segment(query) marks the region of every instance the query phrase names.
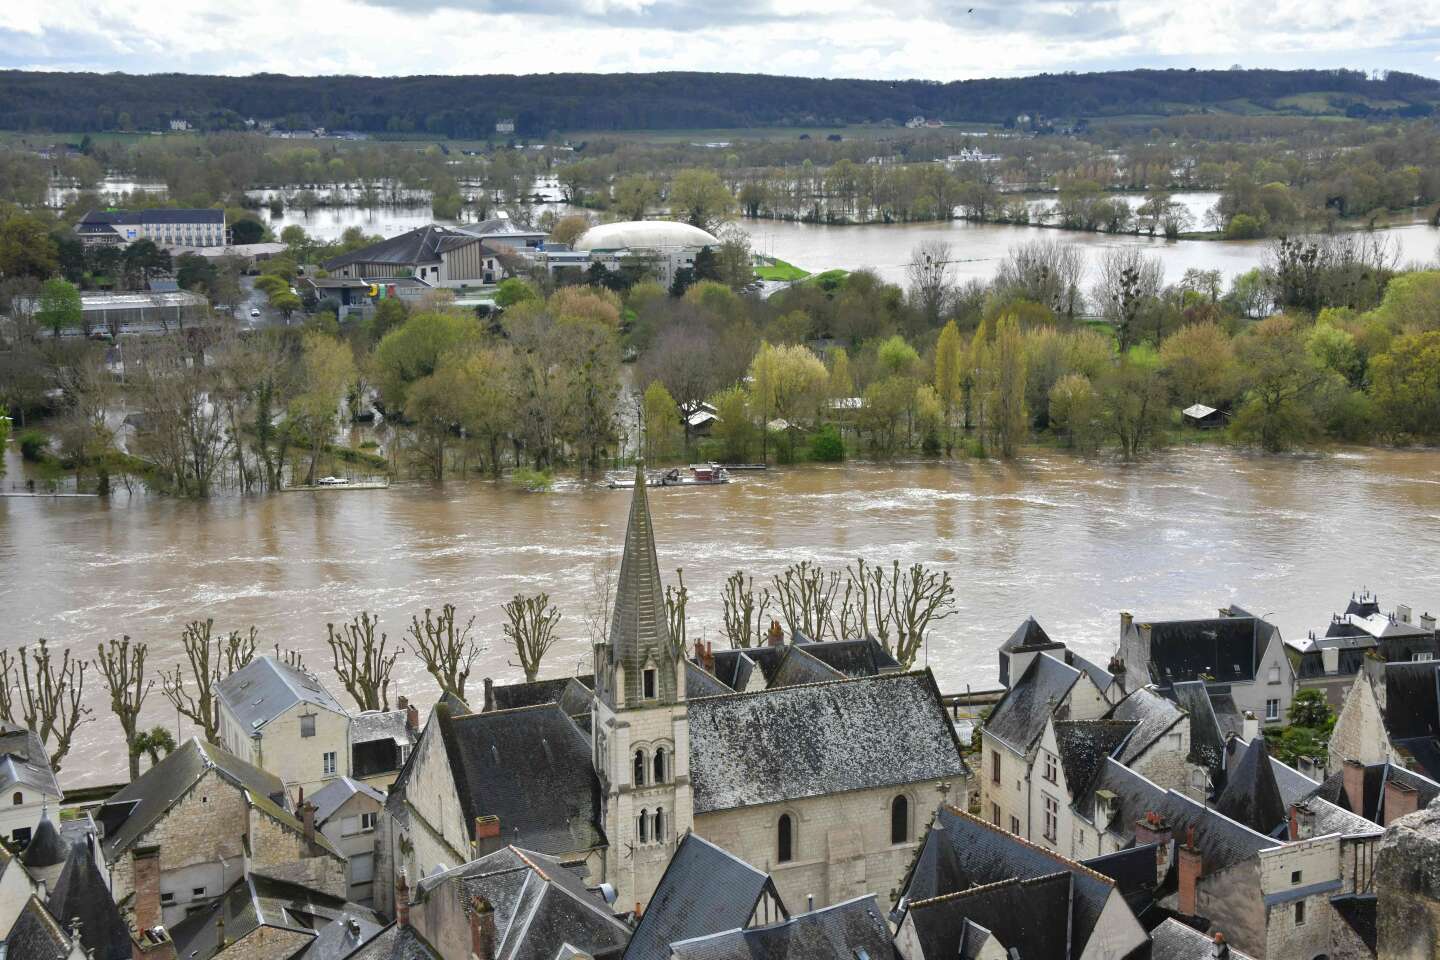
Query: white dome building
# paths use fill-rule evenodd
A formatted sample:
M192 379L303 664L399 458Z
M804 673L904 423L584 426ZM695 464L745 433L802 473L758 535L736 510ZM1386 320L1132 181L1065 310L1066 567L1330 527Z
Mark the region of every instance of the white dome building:
M717 246L721 243L712 233L686 223L658 220L607 223L590 228L575 241L573 249L586 251L627 249L669 251L687 249L696 250L709 246Z

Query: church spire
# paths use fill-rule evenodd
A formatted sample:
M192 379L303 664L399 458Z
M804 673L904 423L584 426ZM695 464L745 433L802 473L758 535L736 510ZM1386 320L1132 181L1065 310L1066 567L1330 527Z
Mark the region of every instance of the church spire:
M672 702L676 699L674 662L649 506L643 460L637 460L635 481L609 635L609 651L612 665L623 667L624 699L627 704L649 699ZM654 670L650 680L646 679L646 670Z

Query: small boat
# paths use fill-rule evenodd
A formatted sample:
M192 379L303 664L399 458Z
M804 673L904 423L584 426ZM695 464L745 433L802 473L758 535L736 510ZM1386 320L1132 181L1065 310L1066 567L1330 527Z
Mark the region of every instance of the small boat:
M347 485L351 482L350 479L333 476L327 476L316 479L315 484L319 486L334 486Z
M727 463L718 465L727 472L744 471L764 471L768 469L768 464L764 463Z
M646 473L646 485L650 487L701 486L724 484L731 482L727 469L713 463L690 465L684 473L680 468L672 468L666 472ZM635 485L634 477L610 477L606 483L610 489L632 489Z

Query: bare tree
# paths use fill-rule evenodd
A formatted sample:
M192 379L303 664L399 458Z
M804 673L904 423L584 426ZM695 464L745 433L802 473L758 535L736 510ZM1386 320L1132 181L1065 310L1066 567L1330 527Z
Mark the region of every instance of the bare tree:
M800 560L772 579L781 612L792 635L799 632L814 641L823 641L828 633L833 636L836 632L835 615L835 601L840 579L839 573L833 571L827 572L820 565Z
M1015 245L998 267L993 284L994 293L1000 301L1022 299L1043 304L1058 315L1073 318L1083 306L1080 284L1084 270L1084 258L1078 246L1053 240L1036 240Z
M1123 246L1108 250L1100 257L1099 278L1092 292L1096 304L1115 328L1120 352L1125 353L1138 339L1138 323L1142 310L1158 298L1163 282L1163 267L1158 257L1146 257L1137 246Z
M904 669L910 669L923 645L926 631L930 625L955 613L954 588L949 572L928 570L923 564L915 563L901 575L898 561L893 561L889 604L892 621L897 631L894 648L887 647Z
M762 644L766 613L773 599L767 587L763 588L757 598L753 580L742 571L737 571L727 578L722 595L722 600L725 634L732 648L746 648Z
M869 564L864 558L859 558L845 570L846 583L841 605L840 623L842 635L846 638L872 636L888 649L893 624L883 566Z
M119 640L110 639L107 644L98 645L94 665L103 677L110 696L111 708L121 725L127 747L130 780L138 779L141 750L139 743L141 732L138 727L139 717L145 700L153 688L153 680L147 680L144 674L147 646L143 643L133 643L127 634Z
M303 656L300 651L293 649L285 649L277 642L274 646L274 653L276 660L294 669L304 672L308 672L303 660Z
M466 683L474 662L483 648L469 637L475 620L472 616L463 628L457 629L454 605L445 604L438 615L433 615L431 608L426 608L424 622L414 615L408 631L411 642L410 649L421 657L427 669L442 691L464 701Z
M665 599L670 638L673 652L677 658L684 658L687 652L686 631L686 608L688 601L688 591L683 582L683 568L676 568L678 586L667 585L665 591Z
M555 629L561 617L557 608L550 604L549 595L543 592L535 596L527 597L518 594L502 607L509 621L503 627L504 635L514 648L529 683L537 678L543 657L559 640Z
M393 651L387 657L385 649L388 638L383 632L377 645L374 637L379 618L364 611L338 631L333 623L327 624L327 641L332 653L333 665L345 688L361 710L389 710L388 691L391 671L400 651Z
M71 658L70 650L64 650L58 665L54 659L47 639L41 638L33 652L21 646L17 660L10 657L8 651L0 652L0 677L7 688L13 687L13 694L7 693L6 718L12 722L18 722L37 734L50 750L50 764L57 773L61 767L61 762L70 749L74 734L79 725L92 719L92 709L83 706L83 689L87 665L85 661ZM10 713L15 707L19 708L18 717Z
M952 275L953 271L952 247L944 241L933 240L923 242L912 250L911 260L906 269L909 295L913 304L919 309L930 326L938 326L951 298L953 291Z
M583 607L582 616L591 645L603 643L607 639L611 610L618 570L616 554L607 554L591 567L591 585Z
M203 622L193 621L183 629L181 639L188 666L189 681L196 687L193 696L187 688L186 674L181 665L175 665L169 673L162 673L162 691L177 711L201 728L207 741L218 745L219 701L214 690L222 678L248 664L254 657L257 632L253 625L246 634L235 630L223 638L215 637L212 618Z

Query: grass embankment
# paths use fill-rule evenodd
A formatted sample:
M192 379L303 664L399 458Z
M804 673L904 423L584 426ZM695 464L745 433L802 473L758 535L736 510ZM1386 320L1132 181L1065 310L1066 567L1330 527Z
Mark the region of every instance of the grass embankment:
M767 257L764 264L755 269L755 276L761 280L770 281L793 282L802 280L810 276L810 272L777 258Z

